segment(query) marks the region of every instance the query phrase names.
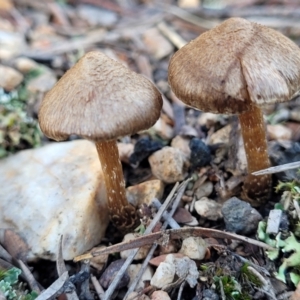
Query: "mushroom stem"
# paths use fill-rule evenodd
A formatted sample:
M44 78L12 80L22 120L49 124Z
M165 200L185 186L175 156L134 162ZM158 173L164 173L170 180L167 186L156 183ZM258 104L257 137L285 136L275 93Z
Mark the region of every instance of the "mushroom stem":
M259 176L255 176L250 173L270 167L265 130L265 126L262 112L257 106L251 106L250 110L239 115L239 117L246 155L248 166L248 174L244 182L242 196L254 206L259 206L267 200L271 190L271 184L272 182L270 174Z
M106 186L108 202L108 207L110 212L110 216L111 220L116 227L122 230L130 229L135 225L136 221L136 211L134 207L127 202L126 195L125 184L123 176L122 166L119 158L119 154L117 144L115 140L109 141L99 141L95 142L97 150L99 159L100 160L104 176Z

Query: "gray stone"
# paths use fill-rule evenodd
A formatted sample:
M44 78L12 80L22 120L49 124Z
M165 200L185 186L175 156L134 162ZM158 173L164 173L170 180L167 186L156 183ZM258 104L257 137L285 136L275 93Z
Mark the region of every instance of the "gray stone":
M262 217L258 211L252 207L249 203L242 201L236 197L232 197L224 203L221 211L223 215L225 224L228 231L242 234L248 234L254 232L257 228L258 224L262 219Z
M81 4L77 6L77 10L80 17L84 19L92 26L111 26L115 24L117 22L118 18L117 14L111 11L94 6L86 4Z

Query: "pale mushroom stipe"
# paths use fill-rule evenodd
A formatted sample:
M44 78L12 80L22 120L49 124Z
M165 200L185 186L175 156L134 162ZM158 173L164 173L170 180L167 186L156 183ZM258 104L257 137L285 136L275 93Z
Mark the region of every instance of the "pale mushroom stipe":
M241 18L230 18L214 28L202 34L179 50L172 57L169 65L168 76L169 83L176 96L189 106L207 112L226 114L238 114L241 128L248 165L248 173L243 185L242 198L256 207L268 200L272 185L271 175L254 176L250 173L270 167L264 121L261 109L263 105L288 101L299 93L300 87L300 49L295 43L277 31Z
M52 89L47 94L43 100L39 112L39 122L41 129L46 136L57 141L67 140L70 135L76 135L95 143L103 171L107 192L108 204L111 220L116 227L123 230L131 229L136 223L136 209L126 200L125 184L116 141L118 137L135 134L152 126L159 118L162 106L162 98L160 93L148 79L130 70L118 62L97 51L93 51L86 54L68 71L62 77Z

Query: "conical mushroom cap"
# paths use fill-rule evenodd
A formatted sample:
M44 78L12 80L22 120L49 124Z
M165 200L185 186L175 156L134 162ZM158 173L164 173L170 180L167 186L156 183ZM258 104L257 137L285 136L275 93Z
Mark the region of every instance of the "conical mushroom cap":
M208 112L234 114L248 111L250 104L259 105L288 101L300 91L300 50L298 46L279 32L261 25L239 18L231 18L213 29L202 34L197 38L186 45L175 53L170 62L169 69L169 83L176 96L188 105Z
M159 117L162 106L162 100L161 95L154 85L146 78L128 69L120 63L109 58L100 52L92 51L83 56L70 70L66 72L53 88L49 91L43 100L39 112L39 123L41 128L45 135L57 141L66 140L70 135L75 134L87 139L97 141L116 139L118 137L133 134L139 131L144 130L152 126Z

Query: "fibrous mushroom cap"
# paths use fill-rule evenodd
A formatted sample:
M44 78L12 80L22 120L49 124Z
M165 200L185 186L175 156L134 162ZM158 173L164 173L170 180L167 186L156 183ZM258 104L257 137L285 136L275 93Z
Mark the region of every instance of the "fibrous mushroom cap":
M118 137L133 134L139 131L144 130L152 126L159 117L162 105L162 101L161 94L150 81L141 75L135 73L124 66L120 63L109 58L101 52L96 51L92 51L83 56L70 70L66 72L53 88L47 94L43 100L39 112L39 123L42 130L47 136L55 140L59 141L67 139L70 135L74 134L90 140L99 141L116 139Z
M248 111L251 102L255 105L261 105L287 101L297 94L300 89L300 48L286 37L277 31L241 18L230 18L211 30L204 33L177 51L170 61L169 70L169 82L176 96L188 105L208 112L234 114Z

